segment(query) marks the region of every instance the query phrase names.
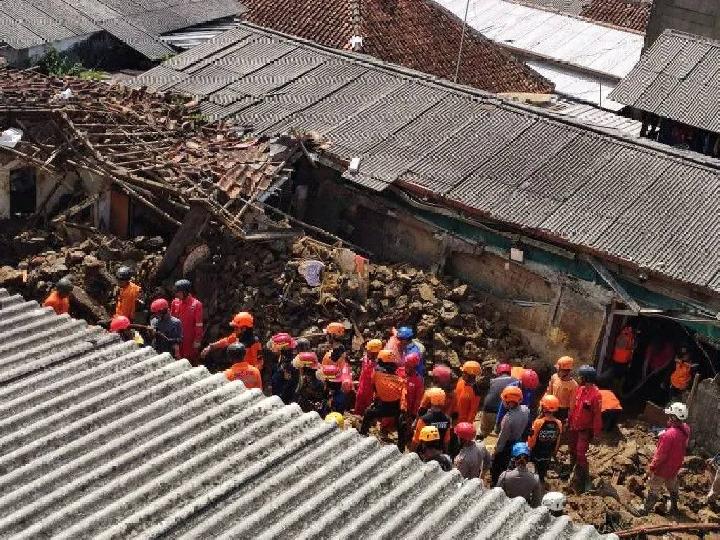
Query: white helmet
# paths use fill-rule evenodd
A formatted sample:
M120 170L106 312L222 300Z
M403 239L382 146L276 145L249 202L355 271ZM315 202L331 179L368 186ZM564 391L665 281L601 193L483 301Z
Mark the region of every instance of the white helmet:
M664 411L667 415L673 416L682 421L686 420L688 417L688 410L686 405L682 403L678 402L674 402L667 407Z
M566 500L566 496L560 492L548 492L543 496L542 501L542 505L546 507L551 511L555 512L559 512L563 511Z

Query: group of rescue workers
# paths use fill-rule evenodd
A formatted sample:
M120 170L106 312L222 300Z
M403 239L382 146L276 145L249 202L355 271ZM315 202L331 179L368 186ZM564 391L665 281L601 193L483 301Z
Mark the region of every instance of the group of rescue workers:
M175 299L156 298L149 306L151 318L149 327L132 323L141 300L141 291L128 267L120 267L116 274L119 286L110 330L141 345L145 340L137 330L142 330L156 350L189 360L193 365L213 359L215 367L223 370L229 380L240 380L246 387L277 395L286 403L296 402L304 411L315 411L344 430L346 412L361 416L360 434L368 434L373 427L386 434L396 432L399 451L414 450L423 461L435 461L444 470L457 469L464 478L479 478L501 488L511 497L524 497L532 507L544 504L554 513L561 513L566 497L554 491L544 495L547 474L563 441L569 445L570 465L566 472L576 493L588 489L590 474L587 450L603 429L612 430L622 407L613 391L598 388L596 368L586 364L575 368L573 357L561 357L542 397L539 376L533 369L501 363L492 368L473 360L466 361L457 380L451 367L436 363L427 375L430 383L427 389L425 351L409 325L394 329L387 340L371 339L364 344L364 354L354 381L352 352L346 345L346 325L333 321L324 328L324 342L314 347L308 339L278 332L264 345L256 334L253 314L240 312L230 320L231 333L203 347L203 305L192 293L188 279L175 282ZM666 410L669 428L662 433L649 473L649 493L640 513L651 511L664 484L669 491L672 508L677 509L678 487L677 477L688 442L687 409L683 403L672 403ZM63 277L44 303L59 313L68 313L72 283ZM484 442L492 433L497 435L492 453Z

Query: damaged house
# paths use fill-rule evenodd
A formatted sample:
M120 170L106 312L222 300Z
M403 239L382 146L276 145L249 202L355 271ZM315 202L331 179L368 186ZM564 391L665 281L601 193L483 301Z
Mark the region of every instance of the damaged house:
M627 323L642 331L631 368L640 387L659 373L647 373L647 357L654 343L670 339L672 347L689 346L706 375L713 375L718 365L720 282L718 251L717 193L720 188L720 166L689 154L588 126L548 113L355 54L331 51L300 39L245 23L196 51L180 55L135 79L134 86L192 94L207 117L230 119L257 135L299 132L321 135L326 144L297 166L282 203L305 220L367 249L376 259L406 261L460 277L484 291L538 349L546 346L548 359L565 350L608 369L616 335Z

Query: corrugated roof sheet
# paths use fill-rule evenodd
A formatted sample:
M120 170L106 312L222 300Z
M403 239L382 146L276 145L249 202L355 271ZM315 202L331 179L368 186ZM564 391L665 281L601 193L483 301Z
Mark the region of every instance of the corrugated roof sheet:
M237 0L192 0L185 2L173 0L0 0L0 43L5 43L13 49L23 49L105 30L151 60L159 60L171 54L175 51L159 39L160 34L201 23L242 13L244 9Z
M720 132L720 41L685 33L670 29L663 32L633 70L628 74L611 94L612 98L621 103L693 126L715 132Z
M361 157L358 173L345 172L345 177L379 192L392 183L429 194L451 205L596 253L676 280L719 291L715 277L720 267L720 252L713 249L720 236L720 214L716 198L707 198L707 193L720 188L719 162L617 134L618 130L597 128L537 109L512 104L475 90L438 81L424 74L376 62L363 55L335 52L302 40L246 24L235 30L235 40L222 36L204 46L208 52L205 60L192 50L136 78L132 84L181 91L186 83L173 84L172 78L207 76L218 88L204 98L207 114L222 117L234 116L258 133L270 135L291 129L317 132L328 138L329 152L342 161ZM688 191L697 207L708 208L706 213L675 211L662 212L664 221L639 219L636 206L648 204L661 187L669 200L681 200ZM660 228L672 230L684 242L665 241L658 247ZM676 184L663 182L663 171L672 171ZM263 73L262 93L254 91L258 74ZM232 83L221 87L230 72L237 74ZM233 58L222 71L226 57Z
M554 10L562 13L582 17L607 24L642 32L646 29L653 0L511 0L528 6Z
M443 473L436 464L422 464L415 454L400 455L396 448L322 421L315 413L304 414L296 405L284 406L277 397L267 397L225 377L133 344L81 321L61 316L0 288L0 532L3 537L34 538L47 536L107 538L152 537L195 538L444 538L592 539L601 536L591 527L574 526L567 518L552 518L545 508L530 509L523 499L507 499L501 489L483 490L478 480L464 481L457 472Z

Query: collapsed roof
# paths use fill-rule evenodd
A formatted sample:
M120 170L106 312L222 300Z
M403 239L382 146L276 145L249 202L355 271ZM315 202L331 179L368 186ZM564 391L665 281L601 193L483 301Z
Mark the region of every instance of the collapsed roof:
M75 1L55 0L12 0L0 2L0 49L3 44L13 49L20 50L87 36L104 31L108 33L151 60L160 60L175 52L158 38L160 34L221 18L238 15L245 9L237 0L90 0Z
M400 455L395 446L381 446L375 438L362 437L354 430L341 431L312 413L303 414L297 405L284 406L278 397L265 397L257 390L246 390L239 381L228 382L223 373L212 375L203 367L192 368L186 360L174 361L169 355L121 341L118 336L44 308L0 290L0 423L3 427L0 454L0 536L30 539L52 535L101 538L158 537L191 538L444 538L591 539L601 537L593 527L573 525L566 516L553 519L545 507L530 509L522 498L508 499L501 489L484 490L478 480L463 480L458 472L442 472L436 464L423 464L414 453Z
M720 223L718 205L720 190L720 166L714 161L648 142L625 138L535 109L496 99L489 95L355 55L325 49L306 41L246 24L194 50L178 56L136 78L134 85L194 94L205 114L230 118L259 134L274 134L291 130L320 133L328 142L324 150L344 171L352 157L360 158L359 171L343 174L349 181L372 190L399 189L483 219L515 227L531 235L596 255L634 269L720 293Z
M328 47L347 49L353 36L362 37L362 44L359 50L376 58L426 72L450 80L454 79L460 47L463 40L461 60L457 82L493 92L523 92L548 93L553 91L553 85L502 48L469 27L463 39L463 21L431 0L333 0L329 1L309 0L250 0L242 3L248 8L246 19L258 25L311 40Z

